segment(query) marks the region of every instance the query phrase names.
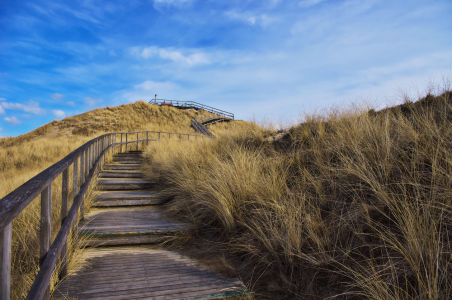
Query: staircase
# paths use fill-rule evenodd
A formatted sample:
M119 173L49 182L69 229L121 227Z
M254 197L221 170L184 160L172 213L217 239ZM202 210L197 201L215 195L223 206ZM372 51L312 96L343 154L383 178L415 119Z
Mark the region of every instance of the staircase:
M170 240L175 235L188 228L190 225L170 220L164 215L163 208L168 198L152 191L156 183L145 180L140 170L142 161L141 152L132 151L115 155L112 163L105 165L99 176L97 187L98 193L93 208L78 225L78 233L84 240L84 244L90 248L83 251L81 259L85 264L76 272L60 282L53 293L55 299L215 299L252 293L236 278L224 278L195 261L174 251L165 250L155 244Z

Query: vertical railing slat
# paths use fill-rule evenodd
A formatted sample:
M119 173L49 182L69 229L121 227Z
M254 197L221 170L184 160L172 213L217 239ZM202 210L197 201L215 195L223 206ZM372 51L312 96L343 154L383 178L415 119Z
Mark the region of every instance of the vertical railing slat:
M40 265L42 264L50 248L51 242L51 218L52 196L52 183L48 183L50 184L42 191L41 196L41 216L40 239ZM48 286L43 298L43 300L47 300L50 299L50 286Z
M139 132L137 132L137 151L139 151L139 141L138 143L139 139Z
M67 215L69 210L68 203L69 205L69 167L68 167L63 171L62 178L62 193L61 216L61 224L63 224L63 222ZM65 243L64 243L60 258L61 260L61 272L60 270L59 278L61 279L67 275L67 239L66 239Z
M80 158L80 185L81 187L85 180L85 151L82 151ZM82 201L80 208L80 218L83 219L84 219L84 202Z
M0 237L1 247L0 251L1 264L0 269L1 267L0 280L1 280L0 285L0 300L10 300L11 263L11 257L12 235L12 221L0 232Z

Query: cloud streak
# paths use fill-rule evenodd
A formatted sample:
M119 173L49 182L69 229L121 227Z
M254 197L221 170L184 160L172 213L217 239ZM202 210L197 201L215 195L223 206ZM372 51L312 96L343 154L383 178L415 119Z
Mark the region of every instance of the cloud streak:
M9 123L9 124L13 126L15 125L22 124L22 122L15 117L14 116L12 117L6 117L3 119Z
M39 103L35 101L31 100L29 102L25 104L19 103L15 103L1 102L0 105L3 109L16 110L21 110L25 112L40 116L45 114L46 112L45 110L39 107Z

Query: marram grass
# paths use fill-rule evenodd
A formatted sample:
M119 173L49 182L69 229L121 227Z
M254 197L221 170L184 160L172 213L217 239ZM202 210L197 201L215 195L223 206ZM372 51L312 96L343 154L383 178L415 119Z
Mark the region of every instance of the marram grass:
M160 182L174 197L167 211L181 220L193 224L192 240L212 241L211 251L227 252L240 277L264 299L452 299L452 99L450 91L437 97L429 96L415 103L408 102L400 106L378 112L357 109L309 118L307 122L290 128L284 135L274 139L272 132L247 125L220 130L214 124L211 128L219 138L195 143L164 143L152 144L146 149L147 165L147 176Z

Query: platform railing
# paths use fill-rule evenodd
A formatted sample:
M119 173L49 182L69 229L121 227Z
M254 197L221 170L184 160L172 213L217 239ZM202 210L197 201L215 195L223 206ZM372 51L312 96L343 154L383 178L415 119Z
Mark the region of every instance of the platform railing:
M191 101L168 100L164 99L152 99L149 103L156 105L165 106L165 105L170 106L172 106L180 108L188 108L201 109L228 119L234 120L234 114L218 109L199 103Z
M200 135L150 131L109 133L91 140L45 170L41 172L0 200L0 255L1 261L0 272L0 300L10 300L11 270L12 222L31 202L41 195L40 241L40 269L26 299L45 300L50 299L50 282L58 261L60 258L61 265L59 277L64 277L67 273L68 236L72 228L76 231L80 213L80 219L84 219L84 198L88 190L89 185L97 169L105 164L107 155L114 151L127 151L130 146L139 150L139 144L162 140L167 134L170 140L173 135L181 142L185 136L189 142L205 136ZM52 182L62 174L61 226L53 242L51 241L52 233L51 223L52 209ZM73 191L73 203L69 210L69 194L70 187ZM72 186L70 182L69 169L72 165L73 175ZM136 136L136 140L128 140L129 138ZM150 138L150 134L155 135L155 139Z

